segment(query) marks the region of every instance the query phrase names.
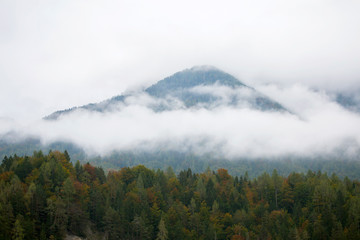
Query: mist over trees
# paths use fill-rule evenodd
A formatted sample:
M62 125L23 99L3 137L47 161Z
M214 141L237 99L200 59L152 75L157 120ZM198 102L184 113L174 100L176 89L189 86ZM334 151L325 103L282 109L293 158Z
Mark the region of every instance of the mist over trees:
M46 156L40 151L30 156L19 157L15 155L4 158L0 168L0 239L62 239L69 234L96 239L102 238L109 239L360 239L360 182L346 177L342 180L335 174L330 176L321 172L293 173L283 177L275 170L270 174L264 173L252 180L247 174L240 176L231 176L226 169L221 168L215 171L208 169L201 173L194 173L191 169L183 170L176 175L171 167L165 170L152 170L140 165L106 173L101 167L96 167L90 164L72 163L67 152L52 151Z

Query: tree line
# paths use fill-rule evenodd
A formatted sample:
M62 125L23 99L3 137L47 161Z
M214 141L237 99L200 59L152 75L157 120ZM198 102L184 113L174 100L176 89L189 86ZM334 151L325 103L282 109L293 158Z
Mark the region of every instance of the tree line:
M71 234L90 239L255 239L360 239L360 182L346 177L341 179L333 173L330 177L325 173L309 171L305 173L292 173L287 176L280 176L275 169L272 174L264 173L256 178L250 179L247 174L240 176L231 176L226 169L221 168L215 171L208 169L201 173L193 173L191 169L181 171L176 175L170 166L166 171L149 169L142 165L105 172L102 168L90 164L72 163L67 152L52 151L45 155L39 151L30 156L19 157L15 155L4 158L0 167L0 239L64 239L66 235Z

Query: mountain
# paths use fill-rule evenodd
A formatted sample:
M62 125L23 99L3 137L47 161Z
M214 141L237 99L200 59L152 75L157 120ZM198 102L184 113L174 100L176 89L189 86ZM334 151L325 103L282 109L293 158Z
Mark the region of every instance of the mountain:
M264 95L258 92L253 88L246 85L231 75L211 66L198 66L178 72L162 80L140 92L134 93L128 93L116 96L110 99L97 103L93 103L78 107L73 107L69 109L57 111L45 117L46 120L55 120L62 116L73 112L80 109L84 110L100 112L112 111L118 104L126 105L132 104L127 100L132 97L136 97L142 94L148 95L154 99L151 103L147 104L148 107L157 112L162 111L167 111L182 108L212 108L224 105L230 105L236 107L248 107L264 111L287 111L283 106Z
M352 111L360 113L360 90L357 91L349 92L340 92L335 94L335 101L341 105L342 106Z

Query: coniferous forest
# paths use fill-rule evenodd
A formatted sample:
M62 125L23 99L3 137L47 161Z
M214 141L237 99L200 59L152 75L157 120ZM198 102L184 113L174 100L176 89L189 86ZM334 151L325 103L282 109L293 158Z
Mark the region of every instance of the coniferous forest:
M280 176L275 169L272 174L265 173L251 180L246 173L244 176L231 176L226 169L208 170L202 173L193 173L191 169L183 170L177 176L171 168L165 171L149 169L141 165L129 168L106 172L101 168L88 164L72 163L67 152L50 151L48 156L39 151L28 157L10 156L3 159L0 170L0 239L63 239L67 236L73 235L89 239L360 239L360 181L345 178L341 179L334 174L330 176L322 172L292 173L287 176Z

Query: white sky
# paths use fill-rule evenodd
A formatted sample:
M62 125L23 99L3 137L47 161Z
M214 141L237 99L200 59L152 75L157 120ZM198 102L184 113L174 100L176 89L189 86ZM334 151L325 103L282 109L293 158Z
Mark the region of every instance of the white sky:
M292 84L298 81L307 86L328 89L352 89L360 87L360 1L354 0L339 1L335 0L289 0L195 1L164 1L160 0L146 1L76 1L70 0L54 1L32 1L0 0L0 117L14 119L20 121L27 119L35 120L57 110L102 100L121 93L126 89L141 85L148 85L176 72L197 65L213 65L230 73L252 86L262 83L271 83Z

